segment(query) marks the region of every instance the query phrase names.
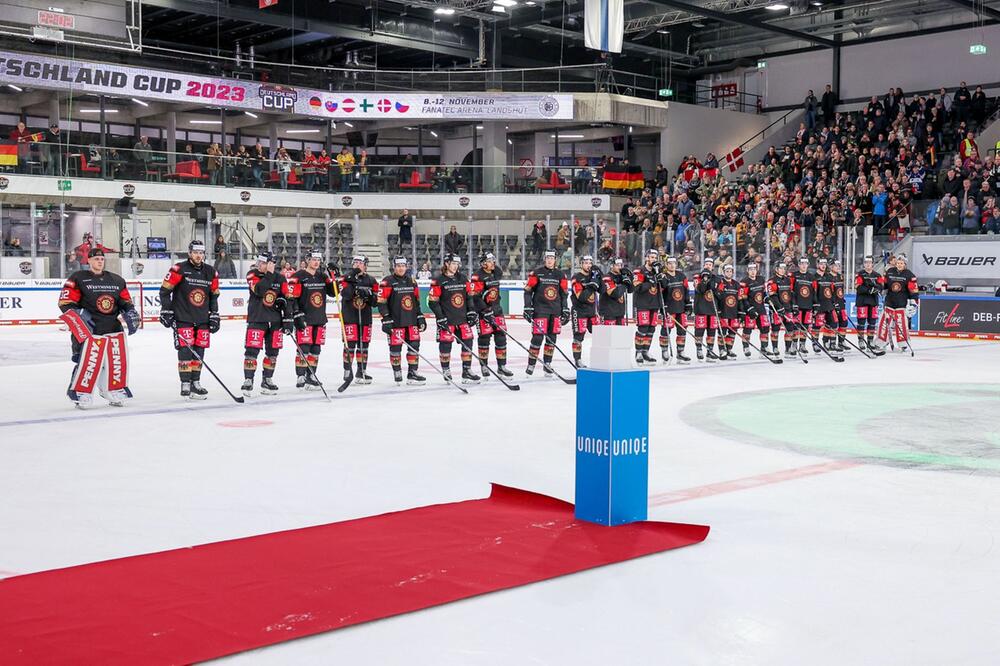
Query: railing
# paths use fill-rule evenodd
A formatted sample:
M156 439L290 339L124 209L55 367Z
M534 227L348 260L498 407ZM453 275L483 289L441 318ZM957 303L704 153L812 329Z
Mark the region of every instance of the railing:
M762 96L733 89L727 89L723 86L703 84L696 84L694 92L694 103L700 106L732 110L741 112L758 114L762 112Z
M443 164L433 156L400 158L392 163L380 156L379 161L348 151L340 164L338 154L330 155L320 150L310 156L303 151L290 151L277 158L269 153L258 156L254 151L217 153L217 145L191 153L135 148L102 147L96 144L39 142L17 145L20 154L8 156L15 163L0 166L0 171L61 178L101 178L109 180L136 180L234 187L284 189L327 192L465 193L470 192L535 193L541 192L591 194L604 192L601 165L564 166Z

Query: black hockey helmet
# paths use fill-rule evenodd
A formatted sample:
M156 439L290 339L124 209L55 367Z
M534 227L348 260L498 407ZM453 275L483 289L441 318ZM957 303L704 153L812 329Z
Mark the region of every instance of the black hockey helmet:
M494 254L488 251L481 252L479 259L479 263L484 264L488 262L496 262L496 258Z
M189 253L196 252L206 252L206 247L203 241L199 240L193 240L189 243L188 250Z
M454 253L448 253L444 255L443 263L445 264L452 263L456 263L461 264L461 260L460 256Z
M88 258L105 257L105 251L99 247L92 247L88 252Z
M269 263L275 261L275 257L271 252L267 251L263 251L258 254L257 258L257 262L262 263Z

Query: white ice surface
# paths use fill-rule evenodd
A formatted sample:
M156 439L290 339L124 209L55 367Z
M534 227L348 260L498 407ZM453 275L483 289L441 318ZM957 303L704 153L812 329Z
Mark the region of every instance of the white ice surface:
M353 386L330 405L319 395L294 391L292 351L283 350L276 377L283 395L235 406L205 373L210 399L202 404L180 401L174 355L166 330L151 324L131 341L133 402L123 409L74 410L64 395L70 372L68 334L53 328L0 328L0 577L358 517L411 507L486 496L492 481L573 500L574 389L553 380L521 377L525 354L511 344L511 357L524 388L513 394L493 381L462 397L424 366L427 388L393 387L381 334L372 348L373 386ZM712 525L704 544L230 657L230 662L262 664L505 664L996 664L1000 658L1000 476L973 471L947 472L864 464L852 468L652 507L649 518ZM707 433L678 418L690 403L740 392L843 384L996 382L1000 344L917 339L918 359L893 355L869 362L853 353L842 365L820 358L774 366L758 361L659 369L652 374L650 496L829 461ZM242 325L227 321L207 359L235 391L241 380ZM340 378L338 331L334 326L319 370L331 391ZM247 418L273 421L268 427L237 429L218 425ZM438 355L428 333L423 350L431 360ZM983 432L983 440L997 447L997 432ZM526 341L526 328L518 321L512 331Z

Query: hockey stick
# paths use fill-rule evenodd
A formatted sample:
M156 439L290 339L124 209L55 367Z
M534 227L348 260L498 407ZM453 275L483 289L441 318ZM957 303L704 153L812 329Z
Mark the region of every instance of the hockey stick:
M720 336L722 344L722 348L725 348L725 336L721 326L721 319L719 316L714 296L714 287L712 290L713 294L713 298L709 301L712 306L717 325L715 329ZM719 356L719 360L729 360L728 353L728 348L725 353ZM734 330L734 338L736 337ZM710 347L707 351L711 351ZM707 359L707 352L706 357Z
M343 304L340 300L339 295L339 283L337 277L333 271L329 271L333 280L334 298L338 308L338 314L341 330L342 343L346 348L347 344L346 335L346 330L343 317ZM353 371L348 378L337 388L337 393L342 393L349 387L353 380L354 376Z
M242 404L246 401L243 396L236 396L222 381L209 365L204 361L202 356L196 352L193 344L189 346L185 341L184 345L191 353L213 377L231 398L238 403ZM175 322L173 329L176 335L177 328Z
M291 339L296 349L298 354L302 360L308 373L316 381L327 400L330 401L331 399L325 388L313 369L308 363L307 356L297 341L294 333L286 333Z
M867 358L872 359L876 356L871 355L864 349L858 345L854 344L850 339L848 335L845 334L843 337L845 342L852 347L857 350L863 355ZM851 323L850 318L847 314L845 308L844 312L846 317L849 324ZM839 338L839 333L833 330L834 335Z
M663 317L663 323L661 323L661 333L664 333L663 326L665 326L667 314L663 297L663 290L661 284L658 293L660 308L660 313ZM666 364L673 358L673 354L669 338L669 329L665 333L665 335L667 342L666 350L668 358L663 360Z
M776 307L773 301L769 300L768 303L777 315L780 322L784 324L786 337L790 331L789 328L789 324L798 324L792 319L788 319L783 312L781 308ZM808 360L801 354L796 353L795 355L804 364L808 364ZM790 347L786 346L786 353ZM775 298L772 294L769 299Z
M769 353L765 353L761 348L753 344L750 340L751 333L748 333L746 338L736 335L736 331L734 329L734 338L738 338L746 345L757 351L761 356L770 362L775 365L784 363L782 358L772 358ZM761 337L764 335L761 331ZM762 331L759 327L757 330ZM747 330L745 326L743 330ZM763 345L763 338L762 343Z
M884 355L884 351L880 350L868 343L866 338L864 345L873 356L869 356L869 358L875 358ZM845 309L845 315L846 313L848 323L854 328L858 335L861 340L861 330L858 323L852 320L849 314L847 314ZM852 344L846 335L844 340L864 353L864 351L858 346Z
M575 385L578 381L574 378L567 378L558 373L554 368L541 357L543 367L551 371L553 375L565 383L571 385ZM530 359L531 351L525 345L507 331L507 336L508 338L528 353Z
M734 342L737 337L743 342L760 353L761 355L771 363L775 365L784 363L782 359L772 359L769 355L764 353L761 349L748 340L743 340L742 336L739 336L735 329L730 328L729 330L733 333ZM717 322L721 322L721 319L718 315L718 311L714 299L711 302L716 315ZM716 330L720 333L724 333L719 325Z
M800 326L802 331L808 336L815 346L819 347L830 359L836 362L844 362L844 357L837 357L831 354L827 348L813 335L810 329L805 326L805 324L800 324L796 323Z
M413 347L405 340L401 340L408 350L416 355L421 359L429 366L444 378L446 382L460 391L465 394L469 392L464 388L455 383L452 379L446 376L443 371L432 363L418 350Z
M512 384L508 382L488 365L482 365L488 372L494 376L507 388L512 391L520 391L520 385ZM456 337L463 349L475 357L477 355L472 352L470 347L466 345L462 338Z

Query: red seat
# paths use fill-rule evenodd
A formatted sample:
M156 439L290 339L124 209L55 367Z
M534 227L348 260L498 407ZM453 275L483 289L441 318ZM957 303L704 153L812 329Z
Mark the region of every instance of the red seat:
M79 155L80 161L80 173L100 173L102 169L98 166L92 166L88 164L86 157L83 153Z
M296 185L302 185L303 181L299 177L296 171L294 169L289 172L288 184L289 186ZM264 182L268 184L276 184L280 183L279 173L276 169L269 172L269 176Z
M408 181L400 183L399 187L402 189L409 189L428 190L432 188L433 184L429 182L425 182L421 181L419 172L415 170L411 172L411 173Z
M164 174L168 180L191 181L208 180L210 176L202 174L199 162L195 160L191 160L177 163L174 172Z
M556 170L552 170L549 181L548 183L544 183L537 185L537 189L545 191L564 191L570 189L570 185L563 180Z

